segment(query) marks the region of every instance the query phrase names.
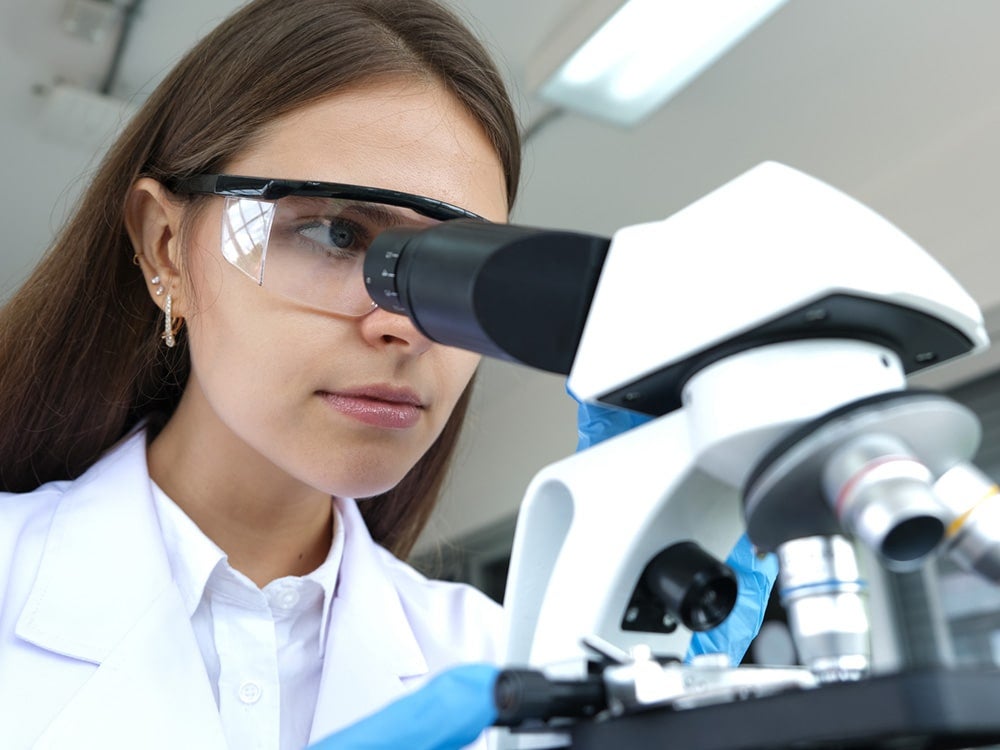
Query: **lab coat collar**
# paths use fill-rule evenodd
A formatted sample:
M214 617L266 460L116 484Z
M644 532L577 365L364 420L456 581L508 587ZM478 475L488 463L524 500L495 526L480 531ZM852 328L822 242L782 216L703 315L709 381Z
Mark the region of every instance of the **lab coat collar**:
M146 435L142 429L127 437L67 489L54 516L33 587L16 627L16 635L40 648L99 665L34 746L40 748L97 746L124 747L137 743L149 748L197 747L212 750L225 748L225 739L199 649L178 590L172 581L154 509L146 461Z
M175 587L162 591L33 745L33 750L57 750L62 748L105 747L121 748L139 746L147 750L172 750L197 747L201 750L225 750L227 744L212 692L192 630L183 619L183 605Z
M428 673L428 664L391 575L389 555L374 543L354 500L337 498L335 502L344 526L345 542L339 580L333 605L329 612L328 636L315 721L312 730L312 743L375 711L408 691L407 683Z

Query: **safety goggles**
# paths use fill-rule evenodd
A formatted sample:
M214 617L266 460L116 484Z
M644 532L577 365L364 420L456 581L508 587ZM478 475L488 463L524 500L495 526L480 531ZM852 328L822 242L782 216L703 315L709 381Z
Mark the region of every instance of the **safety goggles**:
M363 276L364 256L372 241L383 230L397 228L423 228L454 219L486 221L483 217L442 201L386 189L334 183L224 175L199 175L170 181L168 187L177 194L211 194L225 197L221 226L221 251L224 259L269 291L321 310L354 317L364 316L377 306L368 295Z

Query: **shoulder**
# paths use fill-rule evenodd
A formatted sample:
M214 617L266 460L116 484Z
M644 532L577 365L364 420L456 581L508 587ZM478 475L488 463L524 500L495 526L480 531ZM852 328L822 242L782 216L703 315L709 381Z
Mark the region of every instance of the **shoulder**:
M18 589L31 585L48 545L61 551L61 545L49 543L51 536L59 527L76 535L86 535L92 531L91 527L118 517L113 510L94 513L93 499L107 497L117 492L125 494L134 489L135 475L146 476L142 433L138 433L114 446L82 475L76 479L50 482L25 493L0 493L0 604L0 608L8 613L16 606ZM121 471L123 461L133 471Z
M378 552L385 568L400 592L414 607L425 608L435 610L444 607L453 610L466 610L492 618L499 618L502 611L500 605L475 588L467 584L437 580L426 577L410 565L404 562L382 547L378 547Z
M0 493L0 679L4 674L5 661L9 663L12 657L7 651L17 621L27 601L41 565L56 512L70 482L60 482L43 486L29 492L16 494ZM0 696L5 692L0 685Z
M0 554L5 561L10 555L36 548L40 551L46 537L56 510L68 487L72 486L72 482L62 481L47 484L29 492L21 493L0 493ZM0 562L0 570L5 566Z
M442 645L456 647L463 651L463 659L497 661L503 658L504 635L503 612L501 606L471 585L429 579L383 548L377 547L384 567L395 587L408 618L417 630L423 624Z
M433 670L459 662L480 661L498 662L503 656L505 623L500 606L472 586L429 579L372 540L355 501L336 497L336 506L344 525L345 545L339 588L346 582L346 590L358 592L358 601L377 602L388 609L400 609Z
M35 489L24 493L0 493L0 570L6 559L5 553L10 554L18 548L25 550L43 545L58 509L68 495L72 495L80 488L87 487L99 494L105 494L111 486L119 486L130 477L118 470L123 462L146 476L144 457L144 433L137 432L131 434L110 449L82 475L74 480L63 480L46 483Z

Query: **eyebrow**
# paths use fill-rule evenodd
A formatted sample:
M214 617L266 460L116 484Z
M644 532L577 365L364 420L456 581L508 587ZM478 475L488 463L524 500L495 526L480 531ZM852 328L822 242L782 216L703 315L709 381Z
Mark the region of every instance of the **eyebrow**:
M358 212L376 224L387 226L396 226L408 223L409 216L402 214L403 209L371 202L351 201L346 207L345 213ZM429 221L428 217L423 217L419 214L415 214L415 218L420 217Z
M288 196L281 200L300 205L321 204L342 202L344 210L339 211L337 215L359 214L368 221L381 226L407 226L426 223L429 225L437 221L413 209L357 199L326 198L307 196Z

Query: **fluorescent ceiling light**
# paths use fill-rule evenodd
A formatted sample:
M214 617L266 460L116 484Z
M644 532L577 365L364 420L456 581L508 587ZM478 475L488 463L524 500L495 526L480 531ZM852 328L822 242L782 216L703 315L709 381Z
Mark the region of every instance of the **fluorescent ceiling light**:
M539 89L540 96L547 101L620 124L631 125L649 114L696 77L778 8L787 0L628 0L561 65Z

